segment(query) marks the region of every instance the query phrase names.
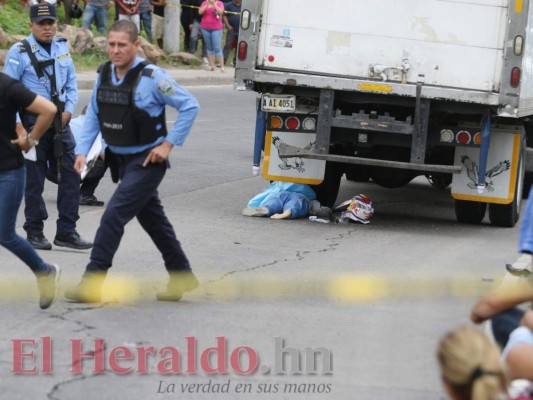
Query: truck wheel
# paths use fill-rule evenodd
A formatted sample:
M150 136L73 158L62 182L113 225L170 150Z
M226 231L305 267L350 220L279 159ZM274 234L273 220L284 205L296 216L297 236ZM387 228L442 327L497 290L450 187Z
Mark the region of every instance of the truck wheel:
M524 181L523 186L522 197L523 199L527 199L528 198L531 187L533 184L533 173L525 173Z
M459 200L455 199L455 212L456 218L459 222L463 223L474 224L479 224L484 218L487 206L487 203L482 202Z
M314 190L317 196L317 200L324 206L332 208L335 203L339 191L341 178L344 172L341 164L332 162L327 162L324 175L324 179L322 183L313 187Z
M520 155L515 190L513 201L509 204L489 204L489 218L492 225L500 227L514 227L519 218L522 199L522 194L525 177L525 145L523 150Z

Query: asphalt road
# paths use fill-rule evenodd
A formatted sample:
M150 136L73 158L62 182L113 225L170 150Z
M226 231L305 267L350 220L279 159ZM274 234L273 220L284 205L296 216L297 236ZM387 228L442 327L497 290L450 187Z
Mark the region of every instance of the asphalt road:
M191 88L203 107L186 145L172 152L171 167L159 191L166 210L202 284L179 304L155 302L155 292L163 287L167 276L158 252L135 220L128 225L105 288L105 303L98 305L72 305L61 298L49 311L39 311L32 277L27 268L4 249L0 249L4 292L14 296L1 296L0 353L0 398L5 399L319 399L374 399L423 400L443 397L434 357L435 343L444 332L468 321L468 309L478 295L493 287L502 274L502 265L515 257L518 230L456 223L450 193L436 191L421 177L402 189L386 190L375 185L343 181L339 201L361 192L373 199L376 214L369 224L319 224L305 220L283 221L243 217L240 212L250 198L268 185L261 177L251 177L252 142L254 125L254 94L234 92L229 85ZM62 266L62 290L79 279L90 254L56 248L41 256ZM101 208L80 207L79 233L92 239L101 215ZM44 232L52 240L55 233L55 187L48 183L45 198L50 216ZM106 176L95 194L106 202L115 187ZM87 102L89 92L82 90L79 109ZM75 354L76 349L87 354L80 365ZM30 370L35 366L37 371L17 374L12 370ZM173 122L176 113L169 112L166 119ZM171 360L179 351L182 363ZM20 212L18 227L21 234L23 220ZM16 356L18 346L24 355ZM143 354L148 360L145 372Z

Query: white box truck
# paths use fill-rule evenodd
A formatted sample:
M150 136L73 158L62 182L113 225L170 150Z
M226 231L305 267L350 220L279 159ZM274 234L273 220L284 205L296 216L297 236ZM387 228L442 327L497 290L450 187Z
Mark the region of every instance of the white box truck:
M258 115L265 120L262 174L267 179L314 184L321 203L332 206L336 199L342 174L351 180L368 181L390 188L401 187L419 175L426 175L434 186L445 190L451 185L457 220L468 223L481 223L488 207L490 223L497 226L512 227L518 220L523 192L527 196L533 171L533 158L528 156L527 141L533 142L533 123L528 122L533 110L533 5L527 0L305 0L243 0L235 76L235 89L255 91L261 95Z

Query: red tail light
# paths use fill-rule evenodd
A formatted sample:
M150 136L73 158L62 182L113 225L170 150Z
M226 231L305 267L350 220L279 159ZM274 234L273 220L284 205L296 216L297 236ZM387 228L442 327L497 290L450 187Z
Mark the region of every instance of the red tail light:
M245 41L241 41L239 44L238 49L238 59L242 61L243 61L246 59L247 53L247 44Z
M294 130L298 129L300 126L300 122L298 118L294 117L290 117L286 119L285 124L287 128L287 129Z
M520 82L520 75L521 73L520 68L516 67L514 67L511 72L511 82L510 82L512 87L518 87L518 86Z
M469 132L462 130L464 131L459 131L456 136L456 139L458 143L462 144L466 144L470 143L471 139L471 135Z

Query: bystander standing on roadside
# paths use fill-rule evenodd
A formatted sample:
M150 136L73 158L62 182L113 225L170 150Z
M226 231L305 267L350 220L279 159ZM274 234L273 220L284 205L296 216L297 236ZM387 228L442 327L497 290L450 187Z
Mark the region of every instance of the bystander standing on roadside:
M183 51L188 52L190 47L190 41L192 24L193 10L191 7L191 0L181 0L180 2L181 8L180 19L181 27L182 25L184 35L183 40Z
M169 277L167 290L156 295L159 301L179 301L185 292L192 290L198 286L198 282L191 270L189 262L164 211L158 193L158 188L169 167L168 157L174 146L181 146L189 134L199 109L196 99L172 79L167 72L156 66L145 62L136 55L140 45L136 28L130 21L117 21L111 27L108 35L107 50L110 61L102 66L90 100L82 135L76 147L76 169L80 173L85 165L89 148L100 130L107 144L106 159L114 181L120 181L101 219L88 265L80 283L74 288L65 292L65 297L70 300L83 303L100 302L102 284L123 236L125 225L135 217L162 254ZM175 108L180 115L167 134L164 107L168 105ZM132 102L118 103L113 100L128 92Z
M118 6L119 12L118 20L129 20L135 24L140 33L140 21L139 8L141 0L114 0Z
M165 4L165 0L150 0L150 2L153 6L152 19L152 27L153 37L156 41L157 45L163 50L164 32L164 24Z
M113 1L105 0L86 0L85 6L82 17L82 27L90 30L91 24L94 22L98 31L102 34L105 35L107 31L108 9L113 5Z
M140 17L140 24L143 31L144 29L148 42L152 42L153 38L152 31L152 14L153 8L149 0L140 0L140 4L138 9Z
M224 65L224 59L222 49L222 39L223 27L222 18L224 11L224 5L221 1L215 0L205 0L199 8L199 13L202 17L201 22L202 36L207 47L207 53L209 64L209 69L214 72L215 68L215 57L218 58L221 72L225 72Z
M225 12L223 16L224 23L226 27L226 36L225 45L223 51L224 58L224 62L227 66L229 55L232 49L236 47L236 43L238 43L238 38L240 23L241 0L233 0L224 4ZM236 50L233 56L232 65L235 65L236 61Z
M58 217L56 227L55 245L77 249L88 249L92 247L92 243L83 240L76 230L76 223L79 218L80 177L74 169L74 154L75 142L69 126L71 116L78 99L76 73L66 39L56 37L57 26L56 7L44 2L30 7L30 26L31 34L24 40L13 45L7 53L4 68L5 73L23 84L29 89L45 98L53 101L59 109L56 123L49 128L35 147L36 155L34 160L26 160L25 221L24 226L28 240L36 249L51 250L52 246L43 234L44 222L48 216L43 196L44 184L49 162L60 166L60 179L57 198ZM17 132L21 137L31 130L35 123L35 115L23 111L21 121L17 123Z
M210 64L207 58L207 51L204 40L201 33L201 17L198 11L203 1L204 0L190 0L190 6L192 11L191 18L191 27L190 25L191 32L189 46L189 52L196 55L198 47L198 43L201 39L201 52L202 64L206 65Z
M23 197L26 177L25 172L25 161L21 150L26 151L35 146L41 137L48 129L57 111L56 107L51 102L29 90L21 83L0 72L0 119L2 123L0 127L0 244L15 255L28 266L36 276L40 293L39 305L43 309L48 308L55 300L60 272L59 266L46 263L37 253L29 242L17 234L15 229L18 211ZM36 116L33 128L28 134L16 130L16 113L24 109Z

